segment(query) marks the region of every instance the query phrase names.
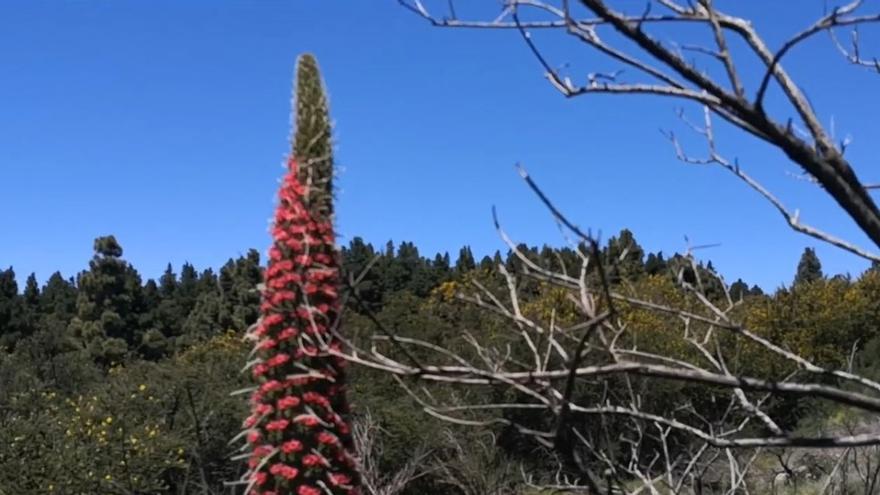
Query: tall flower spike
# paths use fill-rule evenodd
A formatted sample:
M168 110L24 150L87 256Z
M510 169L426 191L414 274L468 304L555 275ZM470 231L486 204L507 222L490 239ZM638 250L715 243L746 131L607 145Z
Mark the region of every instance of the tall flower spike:
M244 422L250 447L248 495L360 495L359 478L353 458L353 444L347 419L348 407L345 395L344 361L328 352L340 346L331 331L339 316L339 266L333 227L332 181L333 169L331 132L326 99L316 60L310 55L302 55L297 64L293 148L281 187L272 231L273 237L262 295L261 318L250 335L255 339L257 360L251 369L257 387L251 398L252 413Z

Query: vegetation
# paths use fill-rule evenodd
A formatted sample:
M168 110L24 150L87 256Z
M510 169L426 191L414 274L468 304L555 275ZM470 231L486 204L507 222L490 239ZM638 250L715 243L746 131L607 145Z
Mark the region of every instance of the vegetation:
M0 493L230 493L222 482L241 478L247 466L233 458L237 447L228 445L249 410L245 396L228 394L251 384L247 373L240 372L250 350L244 339L244 328L256 322L260 302L254 291L262 268L256 250L226 263L216 274L185 264L178 275L170 268L156 281L142 282L135 268L124 260L120 243L107 236L96 241L96 258L73 280L54 273L41 288L30 275L20 289L13 268L0 271L0 338L4 344L0 365ZM493 263L516 267L517 258L499 253L475 262L467 247L453 263L447 253L425 258L412 243L389 244L380 250L356 237L341 251L344 275L361 273L366 262L378 255L359 292L359 302L351 301L344 316L344 331L359 343L375 329L372 318L408 337L449 345L465 354L473 351L456 328L469 328L478 339L508 339L501 321L483 311L450 298L450 291L476 280L502 287ZM455 427L422 414L418 405L386 374L363 367L351 368L351 398L355 421L368 411L380 427L383 449L376 461L388 474L403 469L415 451L427 453L404 493L469 494L464 486L522 486L520 463L537 476L553 476L550 453L514 430L500 426L483 436L462 435ZM856 367L875 377L880 366L876 351L880 341L880 272L872 269L855 278L825 277L780 288L769 295L746 290L739 311L751 327L824 365L837 366L847 363L853 344L857 344ZM626 269L638 273L634 289L661 298L676 297L675 257L652 253L633 259ZM668 327L652 315L635 309L624 311L645 349L660 349L673 355L688 350L669 348ZM526 282L524 312L566 317L566 299L536 283ZM779 404L791 411L788 420L794 429L825 421L835 414L804 400ZM700 391L689 386L648 388L644 397L660 410L676 407L685 396L698 400ZM742 348L737 363L751 375L768 375L785 364L758 349ZM572 249L525 248L528 256L544 266L577 262ZM501 398L502 389L483 397L466 391L457 399L490 401ZM131 322L117 331L113 325L120 320ZM613 255L613 241L602 252Z
M516 246L503 234L510 250L478 261L466 245L453 263L447 252L424 258L409 241L378 249L358 238L337 251L333 222L333 146L326 99L315 59L304 55L297 68L295 132L265 265L255 249L214 271L187 264L144 282L113 235L96 238L89 268L70 280L55 272L41 288L33 273L20 288L12 267L0 272L0 493L330 495L435 493L445 495L580 493L874 493L880 486L880 437L875 416L880 410L880 269L828 277L812 247L803 252L790 285L767 292L740 279L727 287L710 262L697 262L692 254L646 253L628 229L601 244L565 219L524 170L521 176L576 242L567 248ZM685 5L661 0L667 15L619 13L600 1L580 1L588 21L575 20L567 3L513 2L493 21L464 21L455 16L435 17L419 2L399 2L436 26L517 29L557 90L570 97L591 93L643 93L683 98L703 107L703 127L685 122L708 142L709 158L688 157L672 132L668 136L681 160L725 168L768 200L796 231L878 263L880 256L803 223L772 194L716 150L712 119L719 118L782 151L833 198L874 244L880 245L880 211L844 156L846 143L836 144L780 61L787 51L815 33L880 20L880 16L852 17L860 1L833 10L773 55L748 21L727 15L705 0ZM593 73L582 87L552 68L528 32L528 28L563 29L590 47L656 80L649 84L620 82L615 75ZM716 48L690 47L724 65L729 89L642 26L683 21L711 26ZM753 99L746 93L725 38L732 32L741 37L767 73ZM764 108L765 92L776 83L808 130L800 133ZM656 67L612 46L596 33L608 27L650 57ZM851 64L877 67L859 56L857 36L851 52L834 40ZM518 7L533 8L552 19L520 21Z

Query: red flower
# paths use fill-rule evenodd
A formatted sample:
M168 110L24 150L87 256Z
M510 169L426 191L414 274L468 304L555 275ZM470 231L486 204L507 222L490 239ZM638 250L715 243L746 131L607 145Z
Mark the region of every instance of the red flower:
M253 444L254 444L260 441L261 437L261 435L260 431L256 430L252 430L247 434L247 439L248 443Z
M303 346L296 350L295 355L296 358L300 358L303 356L307 356L312 357L317 356L318 352L317 348L313 346Z
M274 305L279 305L287 301L292 301L296 299L296 295L290 291L280 291L273 294L270 298L270 303Z
M322 395L316 392L307 392L303 394L303 400L310 404L318 405L327 408L331 407L328 399Z
M321 492L316 488L307 485L303 485L298 488L297 495L321 495Z
M321 431L318 436L318 442L322 444L329 445L334 445L338 443L338 438L334 435L328 432Z
M280 353L267 360L267 364L272 367L280 366L290 360L290 356L284 353Z
M338 430L340 434L347 435L350 433L350 429L348 425L344 422L337 425Z
M308 427L313 427L319 424L320 420L316 416L307 414L296 416L293 421L298 424L301 424Z
M289 340L295 338L298 334L297 330L289 327L283 330L278 336L277 340L282 341Z
M329 476L330 483L335 486L346 485L351 482L351 478L343 473L331 473Z
M302 464L307 467L325 466L329 464L327 460L320 456L316 454L309 454L304 456L302 460Z
M269 369L269 368L266 364L262 363L257 363L253 368L252 372L255 378L265 374Z
M283 410L295 407L299 405L301 401L298 397L292 396L287 396L280 399L277 404L278 410Z
M254 408L254 414L261 416L265 416L273 412L273 408L271 404L266 404L260 403L262 404L257 404Z
M254 472L252 475L252 479L255 481L256 485L261 485L265 484L266 481L268 476L263 472Z
M289 480L295 478L299 471L295 468L282 463L275 463L270 468L270 473L277 476L281 476Z
M305 327L305 331L310 335L320 335L326 333L326 326L321 324L316 323L314 324L310 324Z
M282 383L276 380L270 380L261 385L259 389L261 393L270 393L279 390L283 387Z
M281 322L285 319L282 315L278 313L273 313L264 317L262 323L264 326L268 327Z
M290 421L286 419L280 419L269 422L266 426L266 431L281 431L285 429L289 425Z
M285 454L289 454L303 450L303 446L301 442L294 439L295 440L290 440L281 445L281 449Z
M250 428L254 426L258 421L260 416L256 415L250 415L244 422L243 424L244 428Z
M253 449L253 455L258 458L261 458L269 455L274 449L269 445L264 444L257 446Z

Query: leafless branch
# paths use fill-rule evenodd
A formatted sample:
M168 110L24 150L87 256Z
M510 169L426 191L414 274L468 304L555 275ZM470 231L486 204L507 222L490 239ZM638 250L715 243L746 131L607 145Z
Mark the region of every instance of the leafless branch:
M849 163L843 156L844 145L838 146L822 125L800 86L785 70L781 60L796 47L821 32L833 33L834 28L880 23L880 14L855 14L863 2L856 0L832 10L786 41L774 52L748 20L722 12L711 1L705 0L683 4L670 0L656 0L670 13L657 15L647 10L640 15L631 15L613 9L608 1L586 0L579 2L592 17L572 17L568 1L507 0L500 15L492 21L463 21L458 16L442 19L430 13L420 1L398 0L402 5L438 27L510 28L519 30L524 41L543 69L549 82L567 98L594 93L615 94L641 94L674 97L697 102L725 120L777 148L812 177L829 194L876 245L880 245L880 211ZM660 83L650 82L626 82L588 77L586 84L580 85L555 70L531 37L529 29L560 29L609 57ZM705 24L711 29L717 49L698 48L721 62L731 86L729 90L645 30L646 25L682 22ZM734 63L727 38L730 33L740 37L761 63L764 74L753 99L746 98L746 89ZM776 83L808 134L803 138L796 131L798 124L785 117L775 118L766 112L764 102L772 81ZM811 227L799 224L796 214L783 213L788 225L797 231L850 250L851 243L838 239L833 242ZM615 47L599 35L599 28L612 29L639 47L635 50ZM853 63L875 67L877 61L861 59L857 48L846 50L834 38L837 45ZM525 9L541 14L545 19L522 22L518 12ZM659 62L660 68L642 61L633 52L640 52Z

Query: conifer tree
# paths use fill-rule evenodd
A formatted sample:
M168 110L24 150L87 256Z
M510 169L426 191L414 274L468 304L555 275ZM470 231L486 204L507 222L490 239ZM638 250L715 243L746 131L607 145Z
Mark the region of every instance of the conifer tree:
M251 334L256 341L257 362L253 363L252 372L258 386L251 398L252 412L244 424L251 449L248 493L256 495L289 495L360 494L350 430L345 416L348 408L345 396L343 360L331 354L340 344L330 331L336 326L339 313L339 264L333 228L332 177L333 171L331 134L326 99L315 58L304 54L298 61L295 102L296 128L288 170L280 190L262 296L261 317Z
M730 297L735 301L742 299L747 295L749 295L749 286L740 278L730 285L729 289L728 289Z
M349 247L342 249L343 271L343 277L360 277L360 281L357 286L357 309L362 310L362 306L376 313L381 305L383 297L382 284L377 266L371 266L377 253L372 244L367 243L360 237L354 237L351 241Z
M96 238L94 245L95 255L90 263L90 269L80 275L78 280L79 290L76 306L76 315L69 324L70 332L79 345L100 362L107 364L119 359L127 352L129 346L140 341L139 322L143 305L141 281L136 271L121 258L123 249L112 235Z
M644 267L647 274L652 275L661 274L667 270L667 264L662 252L658 252L657 254L652 253L648 254Z
M22 324L22 338L31 335L38 329L40 313L40 289L34 273L31 273L27 279L20 300Z
M644 261L644 250L636 241L632 232L627 229L622 229L618 235L610 238L607 246L604 251L603 255L610 281L616 283L623 279L631 279L636 278L642 274L645 270Z
M60 272L56 272L51 275L42 289L40 297L40 305L44 314L50 314L55 316L59 320L67 322L73 316L75 309L77 294L73 281L65 279Z
M5 270L0 270L0 347L12 347L20 336L21 316L21 308L18 291L18 286L13 268L11 267Z
M194 266L188 262L183 264L180 274L178 286L178 297L182 318L185 318L194 309L199 292L199 275Z
M460 249L458 258L455 265L455 270L456 274L461 275L475 269L476 267L476 262L471 250L470 246L465 246Z
M821 264L813 248L807 247L803 252L798 264L794 284L797 285L813 282L822 279L824 276L822 271Z

